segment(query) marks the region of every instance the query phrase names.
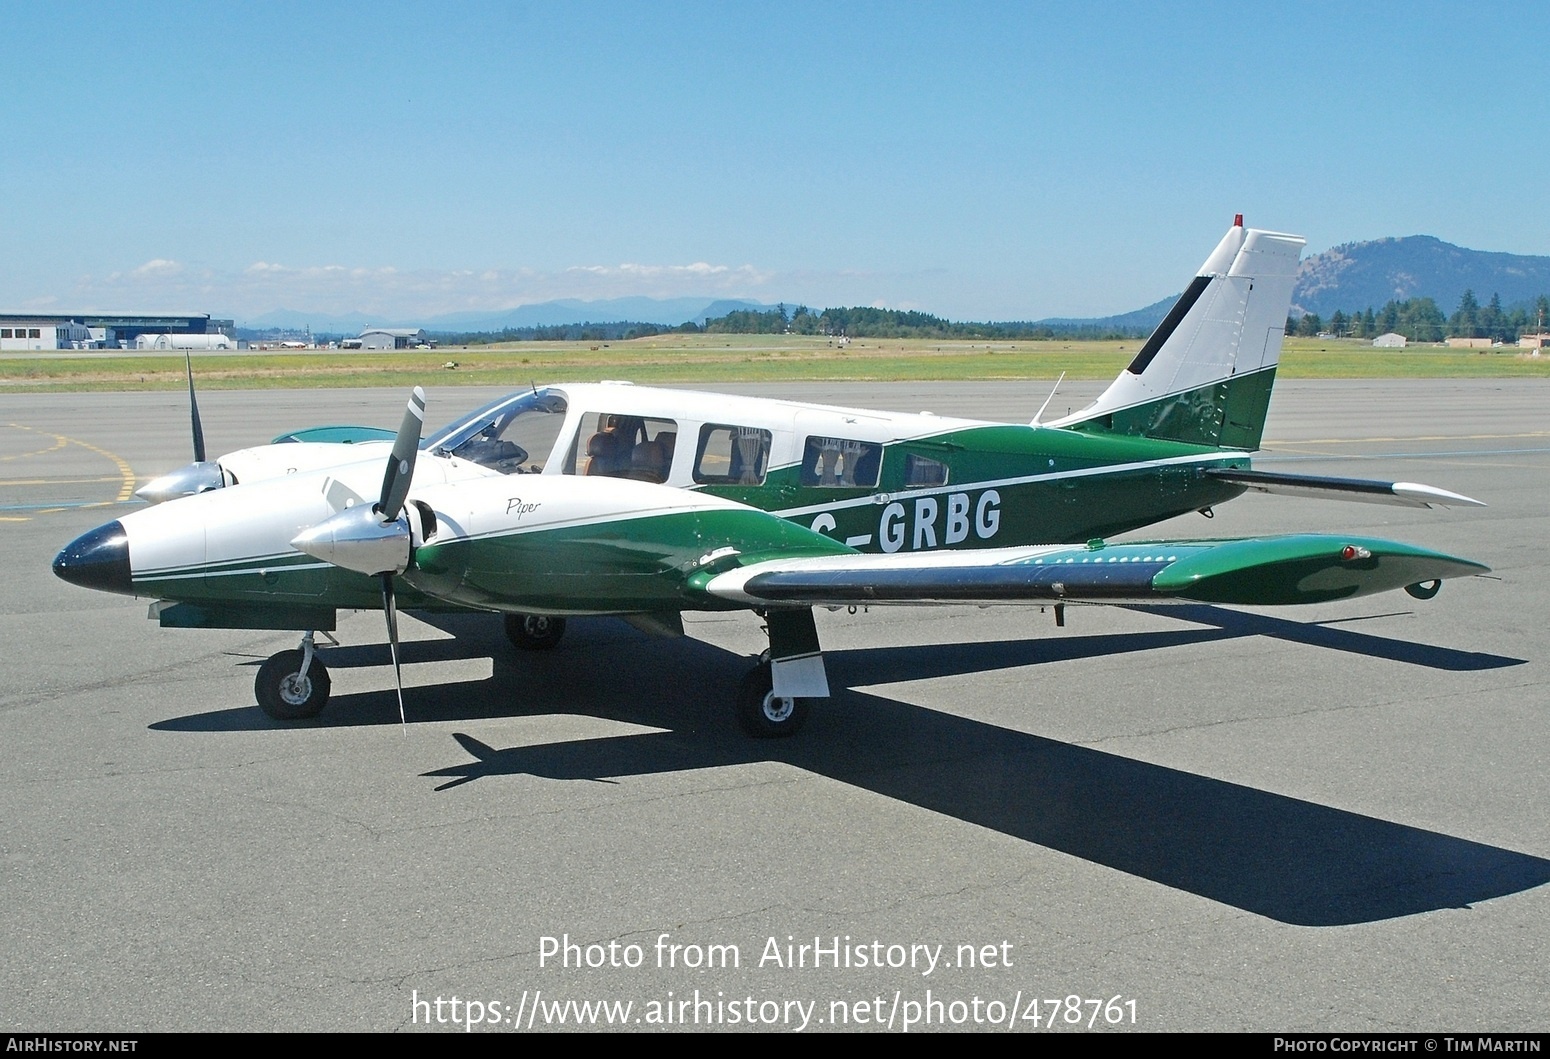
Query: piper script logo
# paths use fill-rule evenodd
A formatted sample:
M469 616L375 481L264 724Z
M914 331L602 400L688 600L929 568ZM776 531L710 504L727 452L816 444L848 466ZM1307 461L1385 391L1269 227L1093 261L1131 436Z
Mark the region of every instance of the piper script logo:
M519 522L525 515L533 512L542 506L542 502L525 502L520 498L509 498L506 510L506 514L514 514Z

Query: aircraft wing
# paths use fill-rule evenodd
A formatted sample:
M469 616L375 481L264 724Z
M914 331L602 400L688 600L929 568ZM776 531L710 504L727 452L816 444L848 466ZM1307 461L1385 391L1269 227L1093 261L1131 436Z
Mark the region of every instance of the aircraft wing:
M1264 493L1298 496L1306 498L1348 500L1427 508L1446 507L1485 507L1484 503L1456 493L1418 483L1394 482L1305 475L1234 468L1208 468L1202 472L1205 476L1246 486L1249 490Z
M755 606L946 604L1201 602L1247 605L1303 604L1339 600L1451 578L1489 572L1485 565L1406 544L1369 538L1306 534L1240 539L1072 545L883 555L861 554L767 560L703 578L698 587L712 596Z

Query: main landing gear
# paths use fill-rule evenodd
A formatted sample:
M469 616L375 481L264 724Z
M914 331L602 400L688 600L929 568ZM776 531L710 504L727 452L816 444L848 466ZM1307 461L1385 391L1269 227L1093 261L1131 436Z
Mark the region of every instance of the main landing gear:
M258 671L255 681L255 695L260 708L273 719L284 721L302 720L317 716L327 704L331 689L331 680L325 665L315 656L314 633L309 631L303 637L299 648L278 653L266 660Z
M829 693L824 665L811 609L773 609L764 613L771 647L741 682L736 705L736 718L745 733L755 738L783 738L795 735L807 721L813 699L828 697Z
M517 648L523 650L547 650L553 648L561 641L567 624L563 617L533 614L510 613L504 616L504 627L507 638Z
M739 689L736 707L737 720L744 732L755 738L780 738L795 735L805 723L811 707L811 699L777 696L774 691L770 661L760 661L744 678Z

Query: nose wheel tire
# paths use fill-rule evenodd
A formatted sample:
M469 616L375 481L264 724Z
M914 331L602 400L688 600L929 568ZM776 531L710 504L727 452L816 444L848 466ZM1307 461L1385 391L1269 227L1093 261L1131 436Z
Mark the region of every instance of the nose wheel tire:
M284 721L301 720L317 716L327 704L331 689L331 680L327 670L315 655L303 676L301 671L304 653L300 650L290 650L275 654L265 661L258 671L255 681L255 695L260 708L273 719Z
M737 719L746 734L755 738L781 738L793 736L801 729L807 719L811 703L808 699L779 697L774 694L770 664L762 663L753 668L744 679L738 694Z
M559 643L565 631L566 623L563 617L528 614L506 614L504 621L505 635L516 648L523 650L550 650Z

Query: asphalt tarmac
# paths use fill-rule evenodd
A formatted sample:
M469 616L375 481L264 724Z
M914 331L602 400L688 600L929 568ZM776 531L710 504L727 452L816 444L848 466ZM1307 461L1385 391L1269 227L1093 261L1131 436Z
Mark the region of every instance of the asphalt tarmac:
M158 629L138 601L83 591L53 578L48 561L69 539L123 511L129 486L190 459L185 399L165 394L0 396L0 538L7 546L0 606L0 1020L8 1031L375 1030L620 1027L832 1029L1508 1031L1550 1029L1550 663L1550 384L1506 380L1279 383L1263 468L1424 482L1484 499L1487 509L1434 511L1256 496L1149 530L1149 537L1315 530L1394 537L1491 564L1494 576L1453 581L1427 603L1402 594L1289 610L1072 608L1063 629L1037 608L914 608L818 614L835 694L793 741L747 741L728 714L739 680L764 642L752 615L690 617L685 640L650 639L618 620L575 620L557 650L518 656L489 617L403 621L409 729L400 728L380 613L342 616L331 706L315 723L281 727L253 704L255 668L293 634ZM205 393L200 401L212 454L320 422L397 426L402 392ZM1027 421L1047 397L1048 383L742 386L741 393ZM484 402L491 392L432 387L432 422ZM1101 383L1063 385L1047 416L1085 404Z

